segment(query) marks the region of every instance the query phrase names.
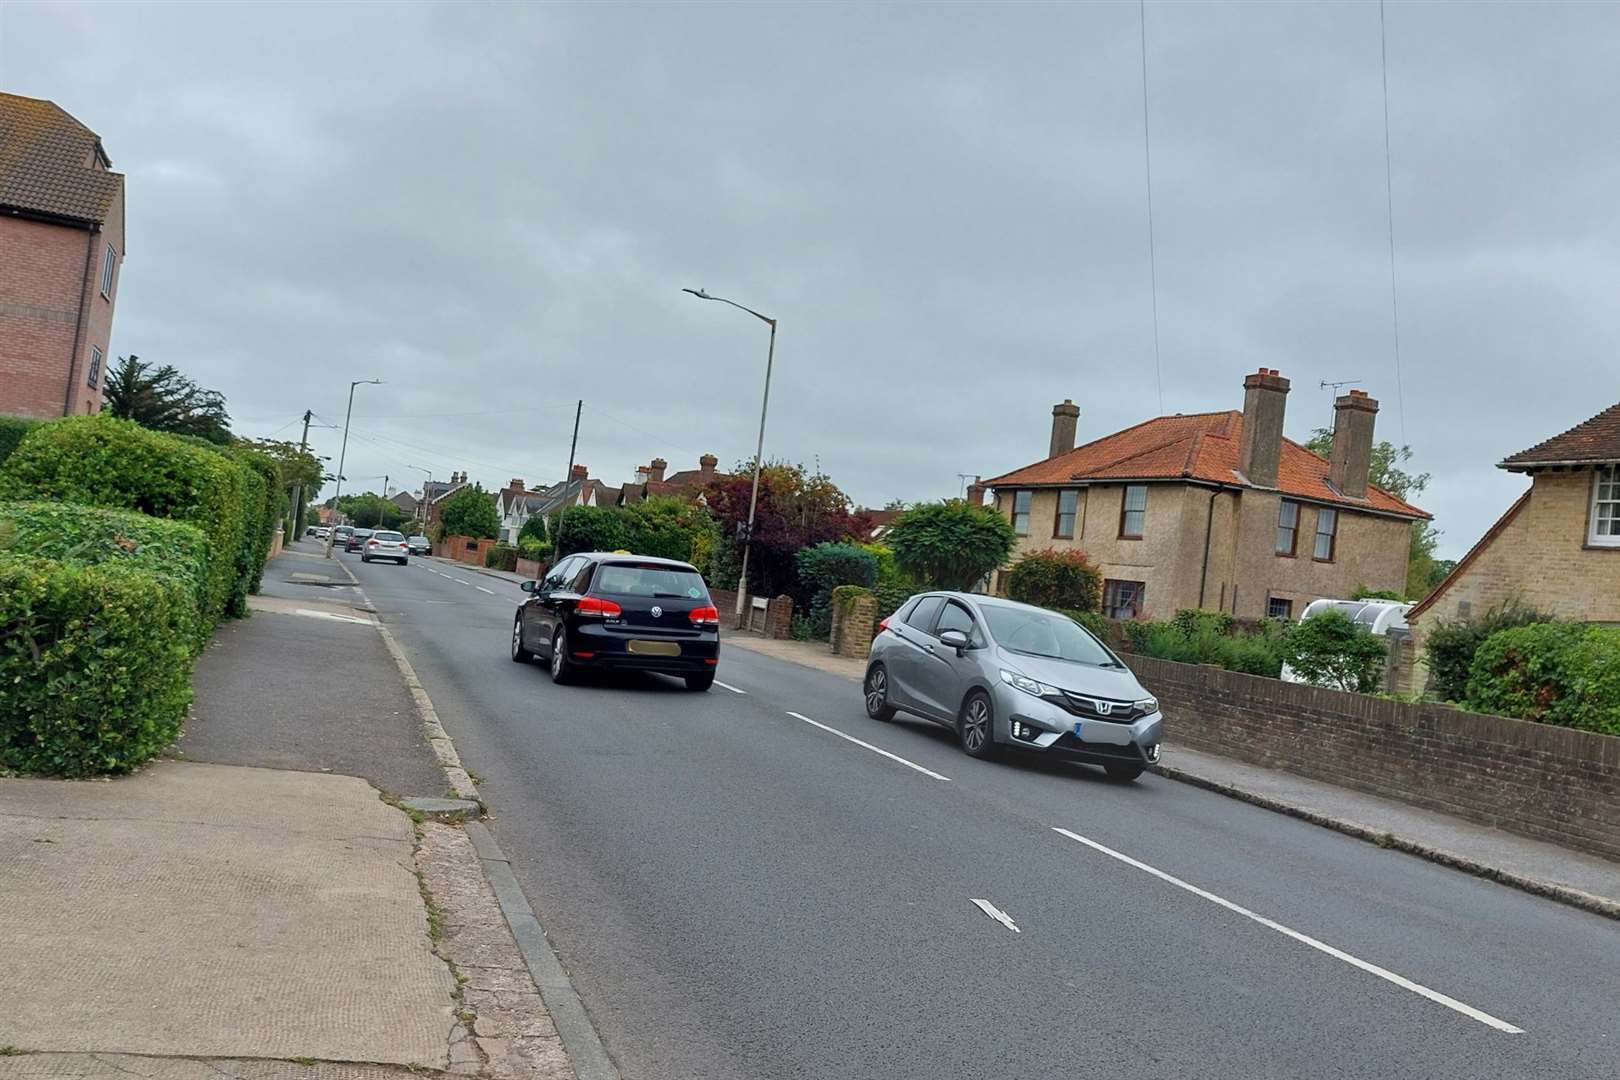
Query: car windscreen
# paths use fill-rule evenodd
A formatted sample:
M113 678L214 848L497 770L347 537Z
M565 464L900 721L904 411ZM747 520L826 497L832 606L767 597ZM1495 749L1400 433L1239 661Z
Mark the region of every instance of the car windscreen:
M380 531L373 534L373 538L382 541L387 541L398 542L404 539L403 535L397 532L387 531Z
M701 600L708 596L704 580L695 570L650 563L607 563L599 566L591 592L596 594L652 598L677 598Z
M409 542L415 543L420 542L428 542L428 538L421 535L414 535L409 538Z
M1089 633L1069 618L1043 611L986 604L981 609L992 637L1001 647L1024 654L1102 666L1113 666L1116 662L1113 656Z

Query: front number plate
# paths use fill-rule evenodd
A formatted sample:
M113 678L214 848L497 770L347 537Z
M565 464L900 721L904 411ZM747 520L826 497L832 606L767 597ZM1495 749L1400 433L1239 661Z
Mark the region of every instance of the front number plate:
M681 650L679 643L663 641L637 640L634 639L628 642L628 651L633 654L659 656L680 656Z

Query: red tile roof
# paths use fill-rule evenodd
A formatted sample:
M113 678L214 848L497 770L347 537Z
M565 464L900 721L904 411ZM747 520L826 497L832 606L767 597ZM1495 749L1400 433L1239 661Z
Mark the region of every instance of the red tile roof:
M1535 466L1556 464L1620 462L1620 402L1564 432L1503 460L1498 466L1511 471L1524 471Z
M0 92L0 207L88 223L105 223L124 176L96 166L106 161L98 136L52 102Z
M1239 471L1243 414L1237 410L1212 413L1159 417L984 482L989 487L1058 486L1072 481L1185 480L1233 486L1251 486ZM1329 482L1330 462L1286 438L1283 442L1277 487L1283 494L1303 499L1416 518L1432 516L1382 489L1370 486L1366 498L1352 498L1337 491Z

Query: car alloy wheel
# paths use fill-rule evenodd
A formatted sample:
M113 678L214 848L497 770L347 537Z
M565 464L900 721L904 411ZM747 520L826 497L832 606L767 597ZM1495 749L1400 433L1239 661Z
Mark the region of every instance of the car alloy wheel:
M533 654L522 645L522 631L521 614L514 619L511 643L511 659L518 663L529 663L533 658Z
M566 684L572 680L573 666L568 660L566 653L568 645L564 628L559 627L553 638L551 646L550 671L553 682L559 684Z
M959 723L959 732L962 749L970 756L977 758L987 758L993 755L995 746L993 738L993 715L989 698L981 692L973 692L965 702Z
M866 676L865 695L865 705L868 716L873 719L887 721L892 719L897 711L887 703L887 680L885 667L881 664L874 664Z

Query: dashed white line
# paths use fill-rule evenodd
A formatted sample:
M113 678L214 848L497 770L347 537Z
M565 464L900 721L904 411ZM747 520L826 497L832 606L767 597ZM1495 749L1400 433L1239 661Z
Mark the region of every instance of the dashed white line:
M714 684L736 694L745 695L747 691L716 679Z
M986 914L1015 933L1021 933L1021 931L1008 914L985 899L970 898L970 902L975 905Z
M493 590L486 588L482 586L475 586L478 590L485 593L493 596L495 594Z
M788 715L821 729L930 777L942 781L950 781L949 777L940 774L885 750L793 711L788 711Z
M468 580L451 578L449 579L455 582L464 585L469 585L471 584Z
M1330 945L1271 920L1235 903L1067 829L1054 827L1054 831L1119 861L1148 873L1162 880L1362 970L1505 1033L1523 1034L1523 1029L1372 963L1360 959Z

